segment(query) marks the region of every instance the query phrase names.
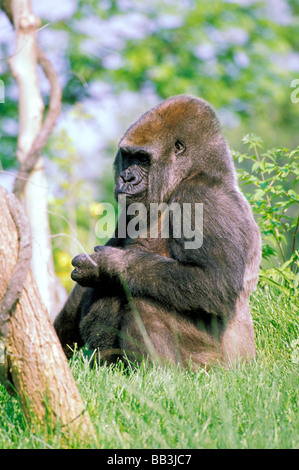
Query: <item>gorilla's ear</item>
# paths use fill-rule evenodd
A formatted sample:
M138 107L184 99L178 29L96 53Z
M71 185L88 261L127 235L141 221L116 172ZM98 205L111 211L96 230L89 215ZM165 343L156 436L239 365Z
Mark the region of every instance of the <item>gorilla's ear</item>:
M178 138L175 142L175 152L176 156L183 154L186 148L185 144L180 140Z

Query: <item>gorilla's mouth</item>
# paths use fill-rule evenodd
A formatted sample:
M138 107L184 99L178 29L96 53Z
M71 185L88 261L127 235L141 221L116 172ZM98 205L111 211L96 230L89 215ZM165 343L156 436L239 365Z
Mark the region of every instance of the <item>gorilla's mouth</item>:
M130 185L121 185L123 186L116 185L114 188L114 192L116 196L116 197L121 194L123 194L129 196L134 196L139 195L144 192L145 192L146 188L143 187L143 185L134 186L129 184Z
M132 192L130 192L123 190L118 190L117 189L116 194L119 194L132 195Z

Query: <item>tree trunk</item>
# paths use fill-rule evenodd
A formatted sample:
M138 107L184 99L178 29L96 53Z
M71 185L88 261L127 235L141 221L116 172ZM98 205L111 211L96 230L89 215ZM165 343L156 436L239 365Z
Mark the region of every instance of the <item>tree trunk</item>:
M43 429L54 428L58 422L67 439L78 438L90 443L95 437L95 432L88 414L85 410L72 374L56 334L42 302L32 274L29 270L19 299L14 305L10 312L1 312L4 296L18 260L19 245L22 234L18 233L19 229L16 225L14 216L11 209L11 197L15 198L12 204L20 210L20 203L16 198L0 187L0 212L1 216L0 235L0 310L1 314L0 327L5 314L10 313L7 331L4 335L4 328L0 329L6 350L6 359L9 373L12 378L14 386L20 398L20 403L29 422Z
M36 38L41 19L32 14L31 0L12 0L7 2L16 31L16 53L9 61L12 72L19 86L19 131L17 156L20 164L24 163L42 126L43 119L44 105L39 88L37 72L38 50ZM25 210L29 220L32 237L32 271L40 293L42 300L46 307L52 322L66 300L66 293L55 275L50 234L47 206L47 186L43 162L41 155L28 178L24 193Z

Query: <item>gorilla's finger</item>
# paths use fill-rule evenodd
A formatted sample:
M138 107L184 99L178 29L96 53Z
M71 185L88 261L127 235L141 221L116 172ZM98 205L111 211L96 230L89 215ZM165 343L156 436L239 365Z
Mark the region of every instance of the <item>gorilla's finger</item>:
M74 259L73 257L72 264L75 267L81 268L80 267L85 264L88 258L87 257L85 254L79 254L81 255L77 255Z

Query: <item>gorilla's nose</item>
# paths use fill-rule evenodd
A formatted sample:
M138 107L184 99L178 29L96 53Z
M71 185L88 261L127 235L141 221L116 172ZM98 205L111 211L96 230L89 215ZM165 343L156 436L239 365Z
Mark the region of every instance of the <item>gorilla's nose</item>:
M128 169L123 171L120 174L120 176L125 183L137 183L138 178L137 177L131 170Z

